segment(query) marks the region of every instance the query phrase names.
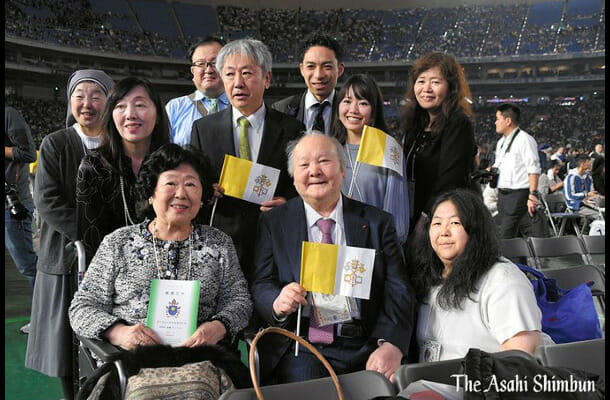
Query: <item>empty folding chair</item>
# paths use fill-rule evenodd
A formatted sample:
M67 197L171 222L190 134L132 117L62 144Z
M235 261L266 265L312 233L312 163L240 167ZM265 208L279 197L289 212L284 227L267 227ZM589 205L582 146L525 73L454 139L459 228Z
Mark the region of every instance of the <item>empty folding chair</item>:
M544 345L538 346L535 352L536 356L543 365L554 367L566 367L581 370L600 375L601 377L605 376L605 338L560 344Z
M533 267L536 266L533 252L528 243L526 239L519 237L514 238L506 239L501 239L501 247L502 255L507 258L514 262L529 265Z
M579 239L575 236L558 236L560 237L543 238L529 237L528 241L533 252L537 268L541 269L565 267L589 263L588 259L585 255L585 251Z
M601 268L605 271L605 235L601 236L595 236L583 235L581 239L583 243L585 251L585 255L589 258L589 263L596 265Z
M551 212L549 205L546 201L545 197L541 195L541 199L544 205L545 212L544 212L551 226L553 232L555 236L564 236L568 222L570 222L577 236L581 237L581 228L579 227L579 223L582 218L581 216L575 213L570 209L566 207L565 211L559 212Z

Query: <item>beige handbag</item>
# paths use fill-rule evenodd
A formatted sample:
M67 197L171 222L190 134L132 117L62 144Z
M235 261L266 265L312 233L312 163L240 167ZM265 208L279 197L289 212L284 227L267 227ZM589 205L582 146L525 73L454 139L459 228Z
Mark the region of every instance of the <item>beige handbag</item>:
M135 375L129 378L125 396L125 400L145 400L175 398L183 400L215 400L225 391L232 387L232 381L223 370L213 365L211 361L201 361L177 367L143 368Z

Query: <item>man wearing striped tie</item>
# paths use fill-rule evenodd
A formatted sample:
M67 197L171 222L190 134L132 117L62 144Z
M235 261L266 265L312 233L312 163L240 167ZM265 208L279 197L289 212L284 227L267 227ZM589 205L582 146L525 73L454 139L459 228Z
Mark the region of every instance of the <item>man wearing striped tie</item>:
M228 107L229 103L220 74L216 67L216 59L218 53L224 44L223 40L210 36L190 46L188 57L191 62L190 70L193 77L192 80L196 88L193 93L172 99L165 105L171 129L170 136L171 141L183 146L190 143L191 134L193 122L202 117L222 110Z
M390 379L407 354L414 323L414 298L407 283L405 265L391 215L379 209L345 197L341 193L347 159L344 149L337 140L318 131L313 131L288 145L288 168L299 196L292 199L261 216L256 237L254 281L251 288L257 313L268 324L294 330L297 324L298 308L302 306L300 331L324 355L338 375L365 369L378 371ZM373 249L375 253L372 281L368 300L339 296L325 296L309 293L300 285L301 248L303 242L316 242ZM302 346L295 357L295 343L280 335L270 335L259 342L261 357L261 376L264 383L283 383L317 378L329 375L321 362ZM340 323L325 325L318 323L321 302L329 315L329 309L336 310L329 320L338 321L335 315L341 315Z

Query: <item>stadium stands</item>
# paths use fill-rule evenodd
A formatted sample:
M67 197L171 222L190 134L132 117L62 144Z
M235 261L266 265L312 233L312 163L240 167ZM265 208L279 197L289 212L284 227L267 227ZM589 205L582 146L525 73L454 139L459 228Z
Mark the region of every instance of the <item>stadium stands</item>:
M599 0L574 0L537 3L377 10L363 9L310 10L306 9L248 9L243 7L206 5L177 0L79 0L75 3L64 0L7 0L5 7L7 13L5 31L8 36L33 39L80 50L91 49L98 53L167 57L183 60L189 45L211 33L228 40L247 36L262 39L272 50L275 63L296 63L299 42L309 32L323 30L331 32L346 45L345 62L363 62L412 61L422 53L434 50L446 51L461 57L517 56L531 46L530 51L559 54L574 51L592 52L605 49L604 8ZM566 105L560 99L543 104L533 101L519 104L523 109L523 127L541 143L546 142L555 147L568 144L584 150L603 140L602 133L605 128L605 99L586 98ZM388 104L385 111L393 132L398 129L401 93L397 94L408 77L408 69L390 69L372 74L381 85ZM108 62L107 70L114 75L139 74L148 78L166 78L190 84L188 69L165 68L146 65ZM57 76L66 75L83 62L76 61L62 65L63 59L41 56L28 51L16 56L8 52L5 60L47 70ZM478 142L493 146L497 138L493 122L496 104L476 100L473 105L476 115L476 134ZM497 87L506 79L525 77L561 78L562 70L533 65L530 69L506 69L497 76ZM303 81L296 71L274 73L274 87L283 88ZM604 70L590 69L584 60L585 67L573 67L570 73L589 77L596 74L603 78ZM43 135L61 125L61 121L48 121L44 124L35 123L35 135ZM468 81L495 79L493 68L479 76L472 76L477 67L469 67Z
M63 0L8 0L5 7L7 14L5 32L11 35L79 47L83 46L113 52L182 58L191 42L210 34L215 34L228 40L246 37L264 39L279 62L294 62L298 40L313 31L327 31L346 42L346 61L414 60L422 54L435 50L446 51L462 57L526 54L547 54L601 50L605 48L604 11L598 0L575 0L520 4L463 6L445 8L372 10L366 9L297 10L265 9L258 10L232 6L212 6L161 0L81 0L74 2Z
M555 149L560 145L564 145L568 143L584 152L593 148L594 144L600 140L599 136L591 134L604 126L605 117L604 100L600 99L591 99L579 102L577 106L568 107L564 106L521 105L523 122L522 127L529 132L533 133L539 143L547 142ZM30 124L35 143L38 147L44 135L62 127L66 108L65 100L57 100L30 99L12 95L4 97L6 102L24 113L24 117ZM495 114L495 105L491 106L475 107L476 124L475 135L478 143L488 143L493 150L498 136L494 131L493 119ZM397 130L400 110L398 106L387 106L385 113L389 120L392 132ZM543 121L538 120L540 115L549 116Z

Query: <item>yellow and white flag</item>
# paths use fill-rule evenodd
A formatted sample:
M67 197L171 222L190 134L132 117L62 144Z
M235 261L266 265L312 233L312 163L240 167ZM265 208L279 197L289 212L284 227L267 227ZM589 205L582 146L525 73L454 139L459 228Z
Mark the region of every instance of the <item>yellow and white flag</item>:
M302 246L301 269L301 285L308 291L326 294L334 294L365 299L369 299L375 255L375 250L371 249L310 242L303 242Z
M376 128L365 125L363 130L362 137L356 161L381 167L388 168L403 176L403 153L402 148L398 142L391 136Z
M225 190L224 194L258 204L272 199L279 180L280 170L275 168L255 163L250 161L225 154L223 165L219 181L219 185Z

